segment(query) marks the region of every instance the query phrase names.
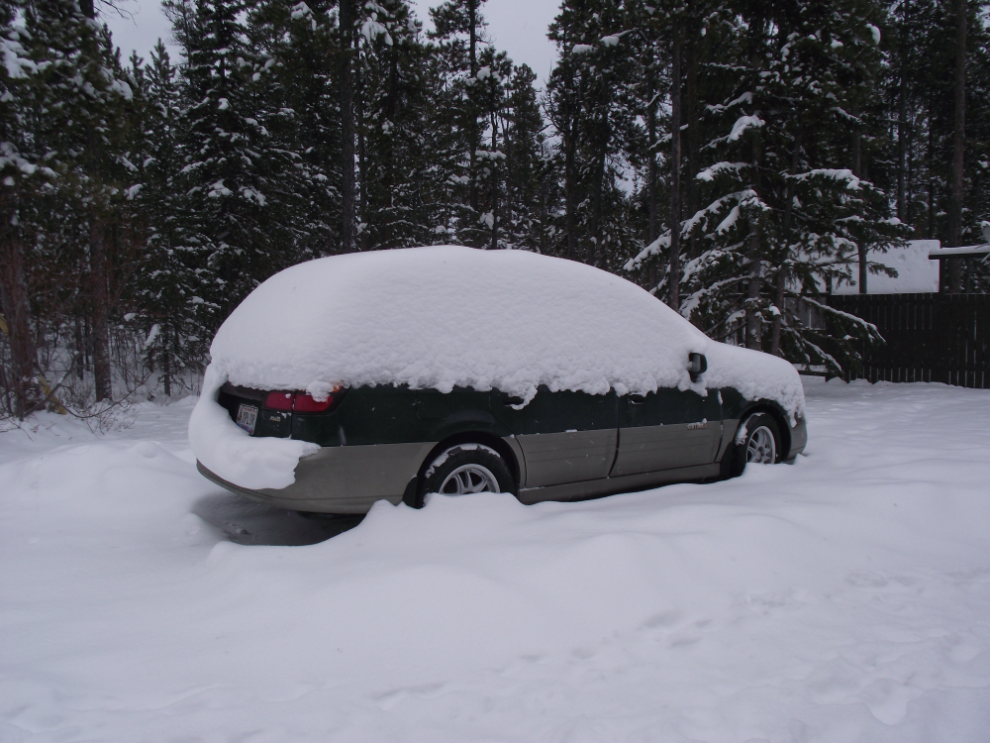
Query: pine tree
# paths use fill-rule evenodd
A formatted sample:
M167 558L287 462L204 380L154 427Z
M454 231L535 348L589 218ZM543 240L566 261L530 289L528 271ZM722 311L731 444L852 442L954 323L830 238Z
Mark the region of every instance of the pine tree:
M882 140L868 114L876 93L875 77L880 65L878 9L874 4L849 0L814 6L796 2L768 6L742 2L709 18L705 30L712 56L701 65L699 88L707 102L701 123L708 136L701 150L707 161L696 176L707 205L681 224L682 237L694 236L702 248L681 270L681 311L716 337L734 338L750 347L779 353L796 362L826 364L838 372L843 360L855 357L847 338L869 334L869 327L855 323L831 337L805 322L800 311L809 303L828 315L827 305L813 298L852 273L866 249L896 246L903 232L896 220L890 220L887 196L869 182L866 152Z
M501 222L505 244L509 247L547 252L552 244L553 214L558 206L559 190L548 143L543 132L544 124L534 84L537 76L526 64L514 68L511 79L506 82L505 112L502 123L502 139L505 156L504 194Z
M360 25L356 67L358 122L357 132L360 197L359 241L362 249L405 247L427 244L436 240L438 236L434 229L439 221L435 206L444 197L444 177L442 168L434 167L438 135L433 123L434 112L431 103L431 73L427 49L421 37L420 26L405 0L388 0L378 3L366 3Z
M494 249L505 246L504 236L500 241L500 234L503 230L504 193L506 162L503 135L507 103L506 83L511 79L513 65L504 52L497 52L492 46L486 46L479 55L479 65L473 85L478 108L483 122L483 134L479 141L475 152L477 205L480 215L476 226L478 243Z
M171 395L178 384L181 388L183 369L200 369L215 322L209 307L201 298L210 292L204 254L200 246L183 242L183 198L176 186L183 160L178 148L181 138L178 75L160 39L151 55L151 64L145 67L132 63L137 99L145 103L144 115L133 122L138 148L141 186L135 197L146 225L146 245L134 290L144 341L143 345L147 366L159 370L165 395Z
M30 40L23 25L14 23L22 3L4 0L0 4L0 48L6 64L0 66L0 309L6 326L3 335L9 346L9 369L5 359L0 368L5 399L3 407L22 419L39 404L40 392L34 380L37 366L37 353L27 265L31 258L30 220L26 218L31 192L44 187L51 171L43 166L39 168L39 154L27 130L29 118L29 86L36 67L26 53Z
M337 75L339 33L329 2L302 4L276 0L258 3L247 18L250 42L249 71L254 100L252 118L259 123L264 138L259 142L268 170L267 195L273 220L266 229L266 238L273 249L273 268L280 268L313 257L341 251L341 133Z
M53 0L49 2L28 2L25 8L25 27L30 40L29 55L36 68L29 87L32 113L28 125L37 148L51 154L45 164L55 174L51 186L38 194L52 201L52 213L60 218L43 225L41 243L47 251L56 252L63 266L72 266L82 281L71 288L53 281L49 289L71 297L89 329L96 399L100 401L111 398L111 326L113 314L129 269L127 258L133 247L121 225L127 222L125 195L131 165L123 155L128 103L133 96L105 27L97 23L91 2L81 5L73 0Z
M283 266L285 244L270 202L282 171L283 152L269 146L269 132L263 121L262 102L253 78L256 73L247 31L240 20L241 3L230 0L196 0L194 16L183 42L186 59L182 84L183 105L180 122L180 147L184 160L176 185L184 195L183 242L207 253L206 269L214 282L208 295L199 299L223 318L253 287Z
M437 45L430 50L435 59L435 126L443 133L435 163L447 177L444 202L437 227L463 244L479 247L490 244L491 227L487 213L480 209L480 172L485 165L477 156L486 123L483 118L485 89L484 80L479 78L481 47L487 44L486 23L479 9L484 0L450 0L430 10L435 29L429 36Z
M548 81L547 106L550 120L560 137L565 209L563 230L567 243L560 246L562 254L605 268L618 269L634 249L635 236L630 228L629 201L618 183L624 172L623 153L628 151L628 137L633 128L633 113L628 94L630 65L625 50L620 47L625 17L617 5L596 0L564 3L550 30L550 38L557 42L560 58Z
M979 19L990 11L990 3L968 1L964 124L965 139L962 204L954 228L949 216L957 213L953 204L955 92L958 83L946 85L946 73L956 69L957 4L920 0L903 0L890 4L884 28L884 42L890 49L891 63L885 71L883 116L890 122L890 167L879 175L888 190L896 194L897 216L911 226L914 237L969 244L981 242L979 223L990 214L990 173L988 107L990 69L988 29ZM987 265L970 259L961 278L964 288L971 290L985 285Z
M694 254L693 240L682 246L680 230L671 230L671 224L680 224L685 213L692 214L697 208L695 180L700 132L697 96L697 61L708 49L710 39L703 32L703 21L717 6L712 0L696 0L688 4L681 0L649 0L627 5L623 22L625 30L616 36L618 44L626 49L630 78L628 87L629 103L634 113L634 130L627 143L627 158L636 170L638 182L634 200L639 216L637 228L654 257L646 262L645 285L655 292L662 270L666 297L672 306L679 306L680 263ZM662 245L667 265L661 266L656 258Z

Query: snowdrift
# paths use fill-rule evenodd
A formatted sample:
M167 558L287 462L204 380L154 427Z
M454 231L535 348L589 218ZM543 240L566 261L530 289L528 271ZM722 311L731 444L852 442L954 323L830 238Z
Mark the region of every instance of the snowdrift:
M184 433L192 402L134 405L125 427L92 432L82 420L46 413L0 435L0 553L7 568L0 571L0 742L79 743L86 741L249 741L253 743L580 741L879 743L986 743L990 705L990 525L989 392L935 384L846 383L809 379L808 409L812 448L794 467L752 467L737 479L704 485L683 484L591 501L524 506L506 495L434 496L422 511L379 503L359 527L322 543L317 522L224 493L196 473Z

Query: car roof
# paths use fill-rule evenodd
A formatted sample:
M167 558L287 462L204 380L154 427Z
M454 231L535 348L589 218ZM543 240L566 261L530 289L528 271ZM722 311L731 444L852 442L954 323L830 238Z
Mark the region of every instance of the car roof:
M540 386L591 392L646 392L662 387L691 385L685 362L689 352L704 353L712 341L644 289L620 277L577 262L516 250L487 251L457 246L434 246L339 255L306 262L282 271L258 286L224 322L211 347L212 362L234 383L252 387L321 390L334 385L400 384L448 391L454 387L497 388L528 398Z

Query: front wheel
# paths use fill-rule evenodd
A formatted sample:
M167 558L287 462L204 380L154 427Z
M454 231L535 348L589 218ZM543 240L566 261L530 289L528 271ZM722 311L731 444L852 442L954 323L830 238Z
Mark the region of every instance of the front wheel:
M447 449L434 458L424 473L422 493L440 493L446 495L459 495L482 492L510 492L514 489L512 476L508 466L500 454L490 447L480 444L458 444Z
M745 419L739 427L736 437L733 457L732 476L740 475L748 463L763 464L777 464L781 459L781 437L777 423L771 416L765 413L754 413Z

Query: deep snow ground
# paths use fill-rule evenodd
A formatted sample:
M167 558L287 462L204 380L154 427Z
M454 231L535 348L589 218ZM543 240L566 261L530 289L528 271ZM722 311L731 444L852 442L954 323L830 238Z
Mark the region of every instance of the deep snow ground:
M587 502L526 507L503 495L433 499L423 511L378 506L359 527L324 541L326 527L293 514L251 505L220 491L196 473L184 432L192 402L134 408L130 428L95 435L79 423L46 416L34 429L0 433L0 741L774 741L986 741L990 732L990 392L933 386L808 381L809 452L794 467L752 468L737 481L676 486Z

